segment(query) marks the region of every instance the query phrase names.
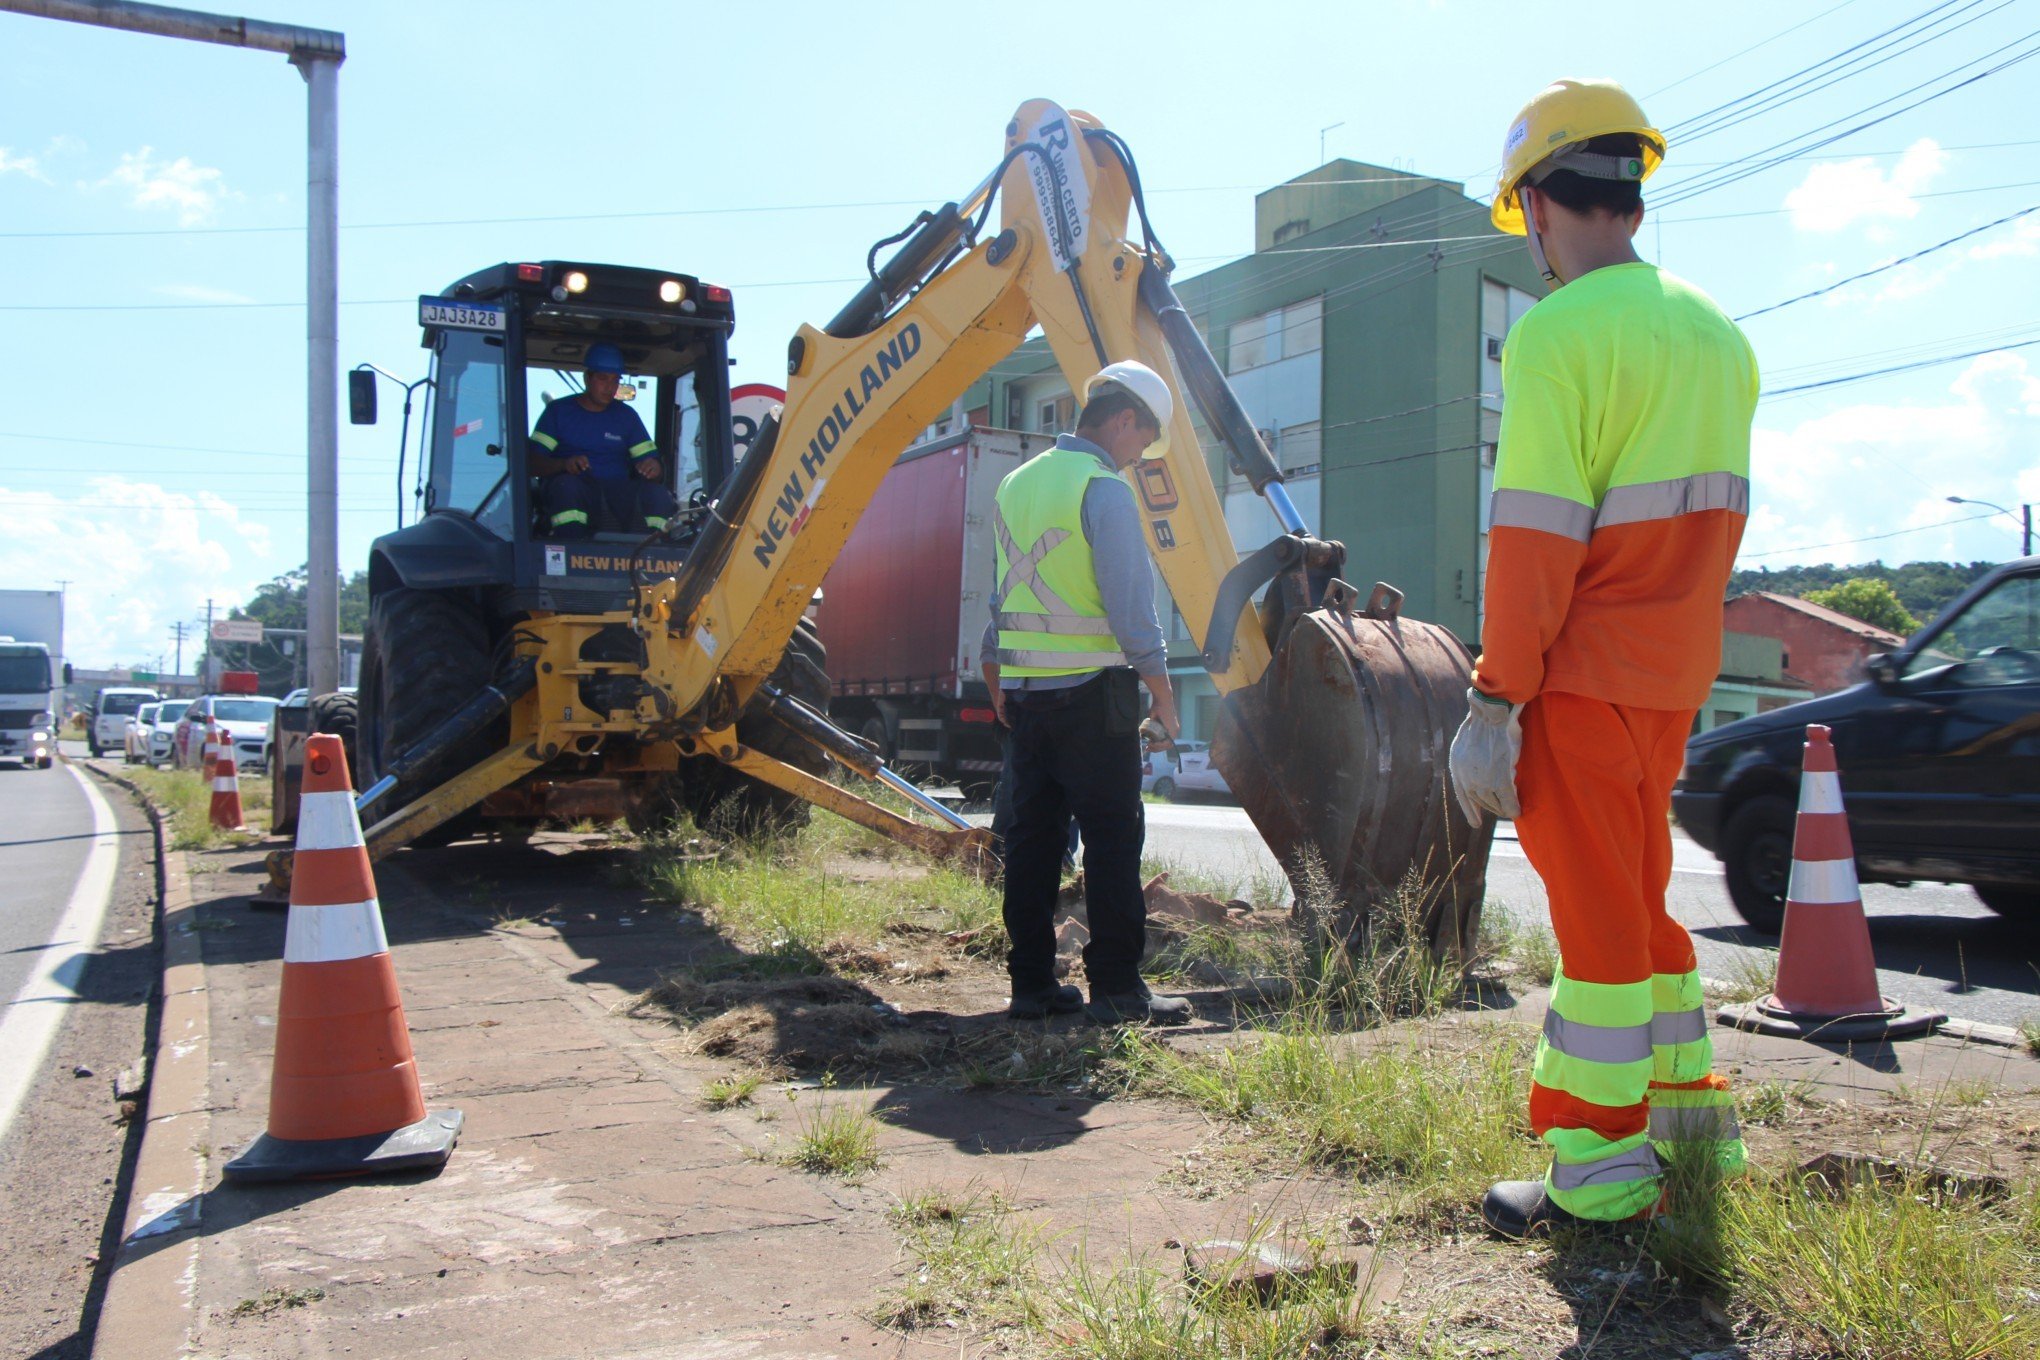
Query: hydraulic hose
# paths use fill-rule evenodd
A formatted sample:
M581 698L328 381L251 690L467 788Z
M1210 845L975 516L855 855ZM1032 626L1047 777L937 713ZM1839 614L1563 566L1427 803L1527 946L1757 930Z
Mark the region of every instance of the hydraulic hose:
M1177 368L1196 407L1224 445L1257 493L1268 497L1281 518L1297 518L1297 524L1283 524L1288 532L1306 531L1281 484L1285 478L1161 269L1150 266L1142 270L1138 285L1141 300L1156 317Z
M524 655L515 659L500 682L484 686L482 690L412 747L393 760L385 775L356 799L357 812L364 811L400 783L418 780L445 760L459 746L483 730L536 685L536 658Z

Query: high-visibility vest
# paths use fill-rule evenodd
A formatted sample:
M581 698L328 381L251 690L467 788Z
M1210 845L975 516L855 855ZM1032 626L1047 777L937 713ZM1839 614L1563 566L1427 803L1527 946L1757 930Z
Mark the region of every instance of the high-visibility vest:
M1095 576L1092 548L1081 526L1084 494L1091 480L1116 477L1092 453L1059 445L1029 461L1002 479L996 498L996 523L999 546L997 573L1000 603L998 660L1003 675L1018 677L1080 674L1127 663L1109 623Z

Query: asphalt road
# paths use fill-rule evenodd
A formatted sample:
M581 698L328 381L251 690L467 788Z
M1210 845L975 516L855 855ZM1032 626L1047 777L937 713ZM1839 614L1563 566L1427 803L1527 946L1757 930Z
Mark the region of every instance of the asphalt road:
M98 945L100 927L112 894L119 844L114 817L102 794L85 784L85 777L62 763L48 770L26 769L0 764L0 1003L0 1135L4 1135L21 1100L40 1071L42 1059L76 997L87 954Z
M1907 888L1872 885L1863 894L1884 995L1906 1003L1938 1009L1956 1018L2005 1025L2040 1016L2040 921L2025 923L2001 919L1983 907L1968 888L1925 884ZM1717 860L1675 829L1675 867L1668 897L1669 911L1693 934L1702 974L1733 981L1773 966L1776 940L1749 932L1731 907ZM1150 805L1148 809L1148 856L1197 869L1241 889L1278 878L1276 863L1240 807L1214 804ZM1548 907L1542 885L1504 825L1490 861L1489 902L1502 904L1519 919L1543 920Z

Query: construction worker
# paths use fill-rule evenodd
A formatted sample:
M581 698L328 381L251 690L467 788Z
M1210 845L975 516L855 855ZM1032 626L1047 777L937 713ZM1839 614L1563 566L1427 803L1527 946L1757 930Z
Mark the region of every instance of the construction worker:
M980 659L998 719L1009 728L1005 772L1013 808L1005 834L1004 917L1010 944L1011 1016L1031 1019L1085 1008L1078 988L1056 983L1054 919L1070 819L1081 828L1090 941L1083 950L1092 1017L1101 1022L1179 1023L1190 1016L1186 1000L1152 994L1139 974L1147 923L1139 864L1144 840L1138 683L1150 691L1154 718L1173 738L1180 730L1154 598L1153 573L1131 488L1118 471L1163 450L1174 401L1165 380L1142 363L1124 360L1107 366L1088 382L1076 430L1005 477L997 491L997 584Z
M1637 257L1632 240L1644 217L1640 185L1665 157L1666 143L1631 96L1611 81L1562 80L1538 93L1510 127L1491 214L1498 229L1526 236L1533 259L1554 290L1516 324L1503 351L1504 412L1496 474L1482 636L1466 717L1449 753L1454 788L1469 818L1512 817L1524 852L1545 883L1562 962L1533 1070L1530 1123L1554 1154L1545 1180L1498 1183L1484 1198L1483 1217L1496 1232L1517 1238L1557 1226L1645 1218L1661 1210L1663 1155L1698 1154L1733 1172L1745 1160L1726 1081L1715 1074L1692 941L1664 909L1671 864L1668 801L1691 725L1719 670L1724 592L1747 517L1750 430L1758 388L1756 361L1744 336L1705 294Z
M548 402L530 435L529 470L542 478L541 503L552 538L585 540L600 525L641 533L664 528L678 507L673 492L660 482L662 467L655 444L634 409L616 400L624 364L619 346L598 342L587 349L583 392Z

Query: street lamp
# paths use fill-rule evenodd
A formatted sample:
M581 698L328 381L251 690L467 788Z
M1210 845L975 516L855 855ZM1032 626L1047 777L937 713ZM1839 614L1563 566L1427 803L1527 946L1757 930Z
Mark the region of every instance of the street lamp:
M2002 513L2022 523L2022 556L2029 557L2033 555L2033 508L2031 503L2022 503L2020 514L2016 515L2005 507L1990 502L1950 495L1945 498L1949 503L1977 505Z

